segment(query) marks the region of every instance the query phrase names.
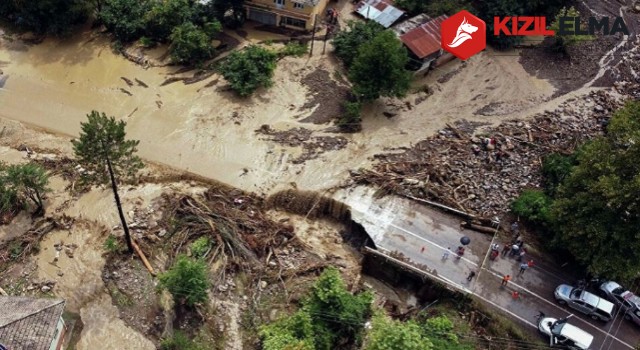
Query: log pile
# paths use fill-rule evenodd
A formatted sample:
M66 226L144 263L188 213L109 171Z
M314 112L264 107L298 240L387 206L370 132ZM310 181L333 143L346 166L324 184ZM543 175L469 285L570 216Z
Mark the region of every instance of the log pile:
M374 155L376 162L372 169L353 171L351 178L356 183L377 186L379 195L392 194L434 201L482 218L491 218L507 210L510 203L523 189L539 187L541 183L540 168L543 157L552 153L570 153L585 140L601 135L613 111L621 105L620 99L602 90L577 98L569 99L554 111L546 111L527 121L511 120L494 127L483 130L473 130L477 126L466 122L459 122L444 129L434 136L419 142L412 147L396 150L392 153Z
M177 253L186 248L186 244L202 236L208 236L215 246L211 259L224 258L238 264L248 263L254 266L262 265L260 259L268 254L272 248L280 246L293 236L292 228L267 218L263 208L263 201L258 197L237 190L220 187L212 187L201 196L184 195L180 197L168 199L168 208L165 212L165 225L171 222L177 223L173 229L167 225L167 229L176 231L171 237Z

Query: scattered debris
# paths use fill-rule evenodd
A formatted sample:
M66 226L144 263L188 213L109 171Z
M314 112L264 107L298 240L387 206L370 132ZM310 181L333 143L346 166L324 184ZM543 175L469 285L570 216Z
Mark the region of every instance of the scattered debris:
M404 196L432 200L465 212L484 218L489 218L508 210L510 203L525 187L540 187L541 180L539 170L543 156L554 152L570 154L581 142L601 134L613 111L621 105L621 101L605 91L597 91L578 99L570 99L554 111L546 111L527 122L515 120L505 122L494 128L473 132L474 126L464 122L459 122L439 131L437 135L419 142L411 148L400 148L404 152L374 155L377 161L372 170L352 171L352 179L357 183L379 186L379 194L393 193Z
M339 150L345 148L348 143L346 138L339 136L312 136L313 132L311 130L299 127L283 131L275 131L268 125L263 125L255 132L257 133L271 136L268 140L290 147L302 147L303 151L301 155L290 161L294 164L302 164L308 160L318 158L320 154L329 151Z

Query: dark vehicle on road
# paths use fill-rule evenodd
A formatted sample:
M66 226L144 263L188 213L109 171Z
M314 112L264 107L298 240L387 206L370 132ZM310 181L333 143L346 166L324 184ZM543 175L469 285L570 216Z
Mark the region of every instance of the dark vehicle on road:
M591 317L592 319L607 322L613 318L614 310L614 304L582 289L573 287L569 285L563 284L556 288L554 295L557 302L563 305L566 305Z

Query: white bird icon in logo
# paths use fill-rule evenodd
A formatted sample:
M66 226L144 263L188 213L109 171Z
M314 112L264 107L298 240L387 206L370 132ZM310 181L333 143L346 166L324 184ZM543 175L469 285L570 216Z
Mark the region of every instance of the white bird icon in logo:
M456 36L450 45L449 43L448 46L454 48L459 46L467 40L472 39L471 34L477 31L478 27L469 24L465 17L460 25L457 30Z

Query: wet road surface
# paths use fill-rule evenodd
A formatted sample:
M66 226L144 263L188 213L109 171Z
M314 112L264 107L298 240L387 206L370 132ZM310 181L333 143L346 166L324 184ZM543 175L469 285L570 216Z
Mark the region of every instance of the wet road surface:
M373 199L373 190L357 188L352 190L339 192L334 195L335 199L343 201L351 207L353 219L366 229L380 253L400 252L415 264L438 280L472 295L487 304L502 311L521 324L536 329L536 315L541 311L547 316L561 318L573 314L569 322L595 336L591 349L631 349L640 342L640 329L632 322L624 320L622 314L617 314L613 321L606 323L595 321L555 302L552 291L561 283L575 284L579 276L572 276L570 271L563 271L540 261L519 276L519 264L513 256L500 257L493 261L487 258L493 236L461 228L460 224L462 220L399 197L388 197ZM455 254L451 253L447 259L443 259L443 253L449 246L454 252L463 236L469 237L471 241L460 260L455 259ZM513 277L506 287L501 286L502 277L507 274ZM472 270L477 274L469 283L466 278ZM513 291L519 292L519 298L513 299ZM542 342L547 342L548 338L541 335Z

